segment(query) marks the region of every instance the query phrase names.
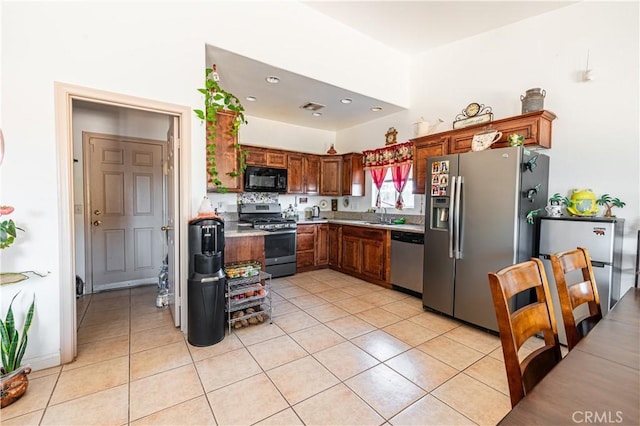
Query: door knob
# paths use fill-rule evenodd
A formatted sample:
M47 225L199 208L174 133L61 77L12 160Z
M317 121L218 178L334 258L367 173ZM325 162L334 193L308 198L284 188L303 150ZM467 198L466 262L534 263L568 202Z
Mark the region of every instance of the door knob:
M99 226L103 223L102 222L101 220L97 220L93 222L93 225L95 226Z
M101 210L97 209L94 212L95 215L98 216L102 214Z
M168 231L173 229L173 227L171 226L162 226L161 229L163 231Z

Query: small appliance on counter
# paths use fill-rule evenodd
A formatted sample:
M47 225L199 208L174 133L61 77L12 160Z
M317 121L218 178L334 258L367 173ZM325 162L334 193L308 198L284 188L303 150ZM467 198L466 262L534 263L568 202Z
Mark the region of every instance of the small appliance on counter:
M219 218L197 218L189 222L189 271L187 300L188 306L188 342L195 346L210 346L223 340L225 333L225 285L226 281L223 269L224 263L224 222Z
M312 207L312 218L314 219L318 219L320 216L320 207L316 205Z

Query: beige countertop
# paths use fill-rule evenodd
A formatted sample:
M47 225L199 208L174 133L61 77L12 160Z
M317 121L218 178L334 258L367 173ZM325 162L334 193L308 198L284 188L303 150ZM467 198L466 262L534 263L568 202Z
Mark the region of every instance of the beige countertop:
M393 224L371 223L373 221L341 219L334 219L320 218L311 220L299 220L296 224L301 225L309 224L307 225L325 223L364 227L418 233L424 233L424 225L412 224ZM257 230L250 227L239 226L237 221L225 222L225 234L226 238L261 236L269 235L268 231Z

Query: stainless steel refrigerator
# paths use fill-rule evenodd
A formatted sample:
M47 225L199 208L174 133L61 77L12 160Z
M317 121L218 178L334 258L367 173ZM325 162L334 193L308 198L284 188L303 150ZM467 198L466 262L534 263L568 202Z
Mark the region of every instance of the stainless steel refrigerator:
M423 303L425 307L489 330L498 331L487 274L530 258L534 252L534 226L527 223L526 216L529 211L545 207L547 199L549 157L537 151L531 151L522 147L511 147L430 158L427 159L427 167ZM526 304L531 296L527 293L514 298L512 304L520 306Z
M603 317L616 304L620 297L622 250L624 219L619 218L589 217L541 217L539 223L539 245L536 255L542 258L548 278L558 329L560 343L567 344L558 295L549 255L555 253L582 247L586 248L590 255L599 296ZM582 281L582 275L578 270L567 274L567 280L570 285ZM575 313L577 317L587 313L577 309ZM581 307L586 310L586 305Z

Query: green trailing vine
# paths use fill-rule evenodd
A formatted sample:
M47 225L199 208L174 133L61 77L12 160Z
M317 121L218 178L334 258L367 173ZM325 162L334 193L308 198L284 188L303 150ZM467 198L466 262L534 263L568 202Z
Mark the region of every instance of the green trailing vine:
M221 88L219 84L219 77L216 71L216 67L214 64L213 68L206 68L205 77L205 87L197 90L205 96L205 110L195 109L194 112L198 118L206 122L207 126L207 145L206 149L207 171L210 176L211 182L217 191L223 193L228 192L228 188L223 187L217 170L216 157L216 141L217 131L216 127L218 120L218 112L225 111L229 111L233 113L234 117L230 131L230 135L235 138L234 148L238 151L238 165L237 169L226 173L231 177L238 177L246 170L246 158L248 155L248 150L243 150L236 137L242 124L247 124L244 114L244 108L237 97Z

